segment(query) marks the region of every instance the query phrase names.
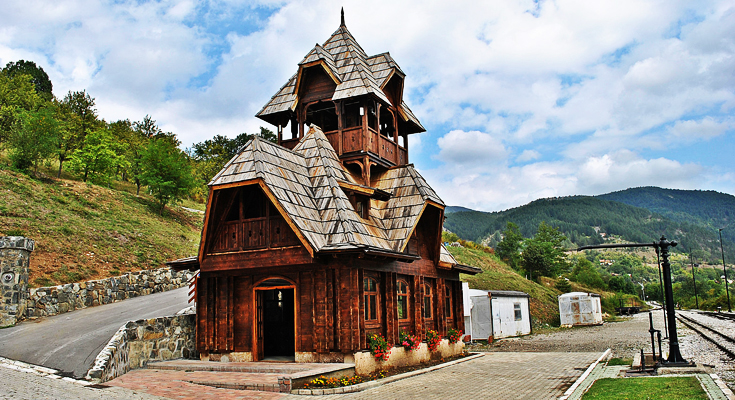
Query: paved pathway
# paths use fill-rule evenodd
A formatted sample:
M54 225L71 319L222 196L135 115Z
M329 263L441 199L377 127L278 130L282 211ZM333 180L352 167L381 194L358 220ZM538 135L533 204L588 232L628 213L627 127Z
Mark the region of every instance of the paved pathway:
M4 329L0 329L0 356L57 369L78 378L83 377L99 352L106 345L117 330L127 321L170 315L174 314L187 306L188 287L176 290L128 299L120 302L88 308L42 319L24 322L14 327Z
M315 400L402 399L438 400L451 399L530 399L534 400L555 399L564 393L586 369L592 363L600 357L601 353L513 353L487 353L483 357L360 392L341 395L315 396L308 397L276 393L214 388L191 383L190 373L179 371L136 370L106 384L132 389L154 395L178 399L209 400L252 399Z
M58 379L52 379L34 374L10 369L0 365L0 400L104 400L156 400L161 398L144 393L116 387L103 390L85 387Z

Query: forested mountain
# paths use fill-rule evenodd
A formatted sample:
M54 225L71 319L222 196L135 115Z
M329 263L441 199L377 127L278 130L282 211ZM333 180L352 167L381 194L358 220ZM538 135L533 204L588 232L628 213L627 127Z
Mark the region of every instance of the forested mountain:
M679 246L674 250L686 252L696 249L698 257L716 262L720 254L717 226L726 226L735 211L735 197L717 192L671 190L656 188L639 188L595 197L581 196L541 199L519 207L499 212L462 211L447 213L444 227L464 239L487 243L493 247L501 238L501 234L509 221L517 224L522 235L528 238L533 236L542 221L560 230L570 241L566 244L571 248L617 240L628 242L651 242L663 235L670 239L679 241ZM735 228L723 230L725 252L729 254L735 249ZM622 201L612 201L615 197Z
M596 196L603 199L627 204L633 206L643 208L662 215L674 221L708 226L714 229L734 227L731 234L735 236L735 196L714 191L684 190L666 189L655 187L638 187ZM722 230L724 236L727 230Z

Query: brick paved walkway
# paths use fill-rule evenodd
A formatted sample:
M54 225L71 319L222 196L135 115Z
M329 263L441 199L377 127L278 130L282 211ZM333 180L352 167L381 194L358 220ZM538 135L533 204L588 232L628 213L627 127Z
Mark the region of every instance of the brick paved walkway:
M277 383L277 374L262 374L227 372L229 373L196 371L191 372L160 370L141 369L132 371L105 384L107 385L116 386L171 399L202 400L268 400L284 398L287 394L262 391L231 389L201 385L193 382L206 382L210 383L239 381L244 385L256 383L267 384Z
M599 358L602 353L517 353L500 352L487 354L480 358L357 393L323 396L303 396L266 392L215 388L189 383L186 378L192 376L192 372L141 370L133 371L107 384L120 386L153 395L176 399L207 400L251 399L318 400L399 399L403 400L416 399L425 400L442 399L527 399L531 400L554 399L563 394L585 370L588 366Z

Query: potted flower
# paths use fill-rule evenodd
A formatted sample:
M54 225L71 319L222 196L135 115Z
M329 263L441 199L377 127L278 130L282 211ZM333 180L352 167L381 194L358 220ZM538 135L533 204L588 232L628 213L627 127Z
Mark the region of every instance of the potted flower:
M426 332L426 340L428 348L431 351L436 351L441 341L441 338L436 330L430 330Z
M399 335L399 341L402 346L408 351L416 350L420 347L421 340L418 336L409 334L405 331L401 331Z
M368 345L370 349L370 353L374 356L377 361L387 361L390 355L390 348L392 347L387 341L381 334L373 334L368 337Z
M448 329L448 339L450 344L454 344L458 342L460 342L459 341L463 335L461 331L453 328Z

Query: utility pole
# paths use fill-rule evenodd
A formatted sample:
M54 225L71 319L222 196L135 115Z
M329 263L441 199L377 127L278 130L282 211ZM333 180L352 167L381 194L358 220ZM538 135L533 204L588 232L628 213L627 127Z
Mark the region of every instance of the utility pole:
M724 251L721 232L725 228L718 228L720 240L722 257L723 267L724 276L728 303L728 312L732 312L731 308L729 292L728 285L728 281L726 268L724 255Z
M695 268L696 265L693 260L693 256L694 255L690 254L690 258L692 269L693 280L694 288L695 300L696 304L696 308L699 309L698 300L697 290L696 287Z

